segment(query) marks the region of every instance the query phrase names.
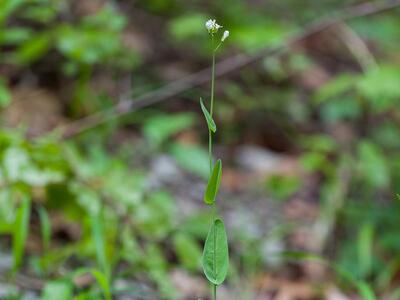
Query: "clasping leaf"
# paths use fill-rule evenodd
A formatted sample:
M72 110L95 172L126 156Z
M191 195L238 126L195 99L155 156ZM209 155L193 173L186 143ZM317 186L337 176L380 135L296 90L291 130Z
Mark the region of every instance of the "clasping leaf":
M201 98L200 97L200 102L201 108L205 117L208 127L213 133L215 133L217 128L216 129L216 125L212 117L205 106Z
M222 163L220 159L218 159L218 160L214 166L210 177L208 182L204 196L204 202L209 205L211 205L215 203L215 201L218 191L220 183L222 172Z
M216 285L220 285L225 279L228 271L229 263L229 255L227 237L224 224L221 219L215 219L213 223L210 228L205 244L203 252L202 263L204 272L208 280L212 283Z

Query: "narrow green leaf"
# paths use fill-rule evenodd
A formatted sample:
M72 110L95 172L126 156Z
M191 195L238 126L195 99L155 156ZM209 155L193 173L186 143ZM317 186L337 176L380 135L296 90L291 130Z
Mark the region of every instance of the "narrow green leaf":
M211 131L215 133L217 129L216 126L216 125L212 117L205 106L201 98L200 97L200 102L201 108L205 117L208 127Z
M218 191L222 174L222 163L220 159L219 158L213 168L212 173L208 182L204 196L204 202L209 205L211 205L215 203L215 201Z
M108 279L108 276L99 270L93 269L91 272L93 276L94 276L102 291L105 300L111 300L111 292L110 283Z
M28 235L31 203L29 197L24 197L22 203L17 212L16 221L14 225L13 240L13 271L15 272L21 264L22 262L26 241Z
M225 279L228 271L229 263L229 255L227 237L224 224L221 219L216 219L210 228L205 244L203 252L202 263L204 272L208 280L212 283L216 285L220 285Z
M108 274L110 270L109 265L107 258L105 246L105 240L104 235L103 224L101 216L101 213L96 214L98 215L93 216L91 221L92 229L92 238L94 243L96 254L97 262L99 267L102 271L103 273Z
M51 235L51 224L50 219L46 210L44 207L40 207L38 211L39 215L41 230L42 239L43 245L44 250L47 251L49 247Z
M361 281L357 283L357 287L361 296L363 300L375 300L377 299L370 285L363 281Z

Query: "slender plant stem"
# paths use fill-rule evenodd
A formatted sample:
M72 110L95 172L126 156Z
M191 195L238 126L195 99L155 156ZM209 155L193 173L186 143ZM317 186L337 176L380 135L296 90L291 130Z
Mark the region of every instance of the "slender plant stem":
M217 300L217 285L213 284L213 300Z
M210 111L210 115L213 116L214 97L215 83L215 57L216 49L214 49L214 36L212 36L212 70L211 87L211 102Z
M211 85L210 108L210 112L211 118L213 115L214 100L215 84L215 56L217 48L215 48L214 43L214 35L212 35L212 64ZM210 129L209 130L209 150L210 172L210 177L212 173L213 160L212 157L212 133ZM214 264L213 262L214 269L214 273L216 273L216 259L215 255L216 251L216 234L215 225L213 231L214 241L213 239L214 247ZM217 286L214 284L212 284L213 294L213 300L217 300ZM217 204L213 203L212 211L213 217L212 223L216 218L217 214L216 209L216 205Z
M214 39L214 35L212 35L212 67L211 82L211 86L210 105L210 112L211 118L213 115L214 99L215 79L215 58ZM212 133L210 129L209 130L209 152L210 172L210 176L211 176L213 164L212 153Z

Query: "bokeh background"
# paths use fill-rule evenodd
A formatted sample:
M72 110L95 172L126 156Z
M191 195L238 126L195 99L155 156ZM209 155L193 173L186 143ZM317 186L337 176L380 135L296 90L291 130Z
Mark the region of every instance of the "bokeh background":
M199 106L199 97L209 102L210 74L210 40L203 23L212 17L232 33L218 53L215 118L219 128L215 137L216 155L225 161L218 206L226 221L230 247L230 270L228 278L219 291L219 299L295 300L400 299L400 202L396 195L400 188L400 7L400 1L381 1L209 0L1 0L0 8L0 299L121 299L209 299L209 288L201 271L200 256L209 225L210 210L201 202L208 171L207 128Z

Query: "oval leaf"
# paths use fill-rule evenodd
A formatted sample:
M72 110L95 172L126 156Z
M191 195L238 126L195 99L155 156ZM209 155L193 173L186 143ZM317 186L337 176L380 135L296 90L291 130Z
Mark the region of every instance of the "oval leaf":
M202 263L204 272L208 280L212 283L216 285L220 285L225 279L228 271L229 263L229 255L227 237L224 224L221 219L216 219L210 228L205 244L203 252Z
M204 202L209 205L211 205L215 203L215 201L218 191L222 174L222 163L220 159L219 158L213 168L211 175L208 182L204 196Z
M217 128L216 129L216 125L212 117L205 106L201 98L200 97L200 102L201 108L205 117L209 130L210 130L215 133Z

